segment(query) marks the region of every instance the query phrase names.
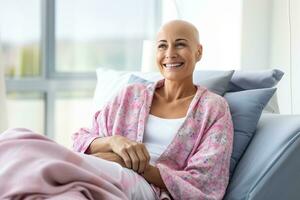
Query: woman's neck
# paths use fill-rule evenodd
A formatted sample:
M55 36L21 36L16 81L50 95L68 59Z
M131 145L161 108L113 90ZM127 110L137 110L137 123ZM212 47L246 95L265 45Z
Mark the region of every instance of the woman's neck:
M166 101L169 102L192 98L195 94L197 90L197 89L194 85L192 80L180 81L182 82L177 81L173 81L165 79L164 86L158 91L158 95Z

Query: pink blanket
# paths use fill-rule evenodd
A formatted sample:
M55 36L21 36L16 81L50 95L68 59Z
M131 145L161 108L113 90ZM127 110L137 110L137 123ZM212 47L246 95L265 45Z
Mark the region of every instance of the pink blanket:
M26 129L12 129L0 134L0 199L24 199L28 200L35 199L68 200L99 199L107 199L111 200L118 199L127 199L126 195L123 191L127 190L121 185L122 177L111 177L104 173L101 173L101 169L97 169L78 154L61 146L42 135L35 134Z

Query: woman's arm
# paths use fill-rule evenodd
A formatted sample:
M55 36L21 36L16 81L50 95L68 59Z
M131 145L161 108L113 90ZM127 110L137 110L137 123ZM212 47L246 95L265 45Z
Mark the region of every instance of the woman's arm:
M125 137L117 135L113 135L115 136L110 136L98 138L94 139L91 143L87 149L85 153L87 154L98 155L97 157L101 157L101 153L114 153L118 156L120 156L124 163L127 168L132 169L137 172L139 173L143 173L149 164L150 156L144 144L135 142L130 140Z
M92 155L102 159L114 162L119 164L123 167L126 167L124 162L121 157L116 154L112 152L102 152L93 154Z
M144 86L137 85L137 86L132 85L127 87L123 90L109 103L94 115L93 124L92 129L81 129L73 135L74 143L73 147L75 151L90 154L109 152L113 152L122 158L126 165L126 167L134 170L139 173L143 173L149 163L150 156L144 144L127 138L118 134L121 134L115 131L124 129L125 131L129 125L125 119L131 115L131 112L125 112L125 110L131 110L129 105L125 102L129 102L136 98L134 94L144 90ZM130 119L131 124L139 123L139 117ZM141 103L143 99L140 99L138 108L135 107L136 110L143 108ZM133 130L138 131L138 126L136 125ZM120 111L123 114L119 116Z
M86 154L91 154L97 157L107 160L115 162L120 164L121 166L126 167L126 166L122 158L118 155L112 151L111 144L113 138L111 135L110 137L98 138L93 141L87 150ZM140 174L150 183L162 189L166 189L166 187L160 175L158 168L149 164L148 164L146 168L143 173Z
M166 187L160 175L158 168L149 164L146 168L144 172L144 173L139 174L142 176L150 183L162 189L166 189ZM120 156L113 152L97 152L95 153L90 153L93 155L100 158L110 161L115 162L119 164L123 167L127 167L126 166L123 160ZM98 142L100 143L105 143L104 139L103 141ZM102 145L104 144L99 144Z
M182 169L176 168L163 162L158 162L156 165L168 191L174 199L222 199L226 190L229 178L229 172L230 158L232 150L233 132L232 122L229 108L225 100L212 101L209 105L206 105L208 111L206 116L200 115L198 117L204 117L201 122L205 128L201 129L204 133L199 133L200 137L197 138L191 157L187 159L187 165ZM179 152L186 153L184 148L178 148L174 145L174 149L164 156L175 156L171 159L176 159L176 155L170 152ZM218 110L211 110L212 107Z
M125 137L118 135L113 135L103 134L99 134L99 124L97 119L101 111L98 111L94 117L93 125L92 129L81 129L76 133L73 136L74 143L73 147L75 151L84 153L89 154L93 154L109 152L113 152L122 158L127 168L132 169L139 173L143 173L149 163L150 156L144 144L129 140Z
M149 164L145 171L141 174L149 183L153 184L158 187L162 189L166 189L166 187L162 179L158 168Z
M112 149L110 144L111 142L112 136L108 136L108 137L97 138L93 140L87 149L85 153L88 154L94 154L104 152L112 152Z
M149 164L146 168L144 172L144 173L139 174L142 176L150 183L162 189L166 189L166 187L162 179L159 171L158 168ZM110 161L115 162L119 164L123 167L127 167L126 166L123 160L120 156L113 152L100 152L92 154L93 155L100 158Z

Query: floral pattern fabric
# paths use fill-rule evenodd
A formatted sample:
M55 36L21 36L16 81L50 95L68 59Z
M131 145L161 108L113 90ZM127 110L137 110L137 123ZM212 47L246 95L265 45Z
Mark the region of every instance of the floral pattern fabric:
M218 200L223 198L229 179L229 169L233 140L233 126L229 108L227 103L224 98L209 91L205 87L197 86L197 91L188 109L185 121L180 128L170 144L156 162L156 166L159 170L162 178L168 190L164 191L152 185L157 195L158 199L189 199ZM73 135L74 142L73 149L78 152L85 152L90 144L95 138L116 135L121 135L138 142L142 142L144 130L150 110L155 89L164 86L164 79L155 83L143 84L139 83L130 85L124 89L110 102L94 115L93 126L91 129L83 128Z

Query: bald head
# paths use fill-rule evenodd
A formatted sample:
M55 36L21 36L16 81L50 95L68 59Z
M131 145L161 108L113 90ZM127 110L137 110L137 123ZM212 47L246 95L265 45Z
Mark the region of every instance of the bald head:
M172 20L163 25L160 29L157 35L157 39L160 40L163 35L171 33L175 33L179 35L184 35L197 44L199 44L199 33L196 27L192 24L186 21L180 20Z
M195 26L188 22L180 20L173 20L163 25L160 29L157 35L156 62L162 74L166 79L174 81L180 81L187 80L192 82L192 75L195 68L196 63L201 60L202 54L202 46L199 42L199 36L198 31Z

